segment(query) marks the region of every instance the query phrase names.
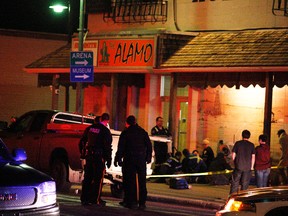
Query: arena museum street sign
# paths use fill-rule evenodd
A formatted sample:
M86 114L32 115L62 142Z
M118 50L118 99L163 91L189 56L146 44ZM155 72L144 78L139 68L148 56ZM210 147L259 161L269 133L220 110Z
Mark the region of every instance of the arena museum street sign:
M70 81L73 82L92 82L94 81L94 77L93 58L93 52L89 51L90 52L86 51L80 52L71 52L70 55Z

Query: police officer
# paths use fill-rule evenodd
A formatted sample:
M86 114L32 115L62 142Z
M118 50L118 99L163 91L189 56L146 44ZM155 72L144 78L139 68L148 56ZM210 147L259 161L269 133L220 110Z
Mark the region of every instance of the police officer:
M182 163L179 161L181 161L182 153L178 151L177 151L174 156L171 155L167 160L165 163L161 164L160 169L160 175L165 175L174 174L178 173L182 171Z
M106 202L101 199L102 185L105 172L105 162L108 169L111 165L112 143L112 136L109 129L107 128L109 120L109 114L103 113L101 117L101 122L95 123L88 127L84 132L79 145L82 160L85 159L84 172L84 179L82 183L82 188L81 201L82 205L89 205L93 204L101 206L105 206ZM85 149L83 147L85 142Z
M207 167L203 159L199 156L199 152L196 150L193 151L192 154L190 154L188 149L184 149L183 151L183 155L186 157L182 160L182 171L185 173L198 173L205 172L207 171ZM191 176L186 180L191 183L199 182L203 182L205 178L206 177L199 177Z
M168 153L168 147L167 143L154 141L155 162L155 165L158 166L163 163L166 162ZM168 129L163 126L163 118L159 116L156 119L156 124L151 130L151 135L155 136L170 137L171 135L171 134Z
M118 148L115 157L114 164L115 166L119 165L122 166L123 181L124 197L123 202L119 202L122 206L133 209L138 208L142 210L146 208L147 191L146 184L146 163L151 163L152 153L152 145L149 137L147 132L136 123L135 117L131 115L126 120L126 129L121 133L118 144ZM139 200L136 198L139 197Z

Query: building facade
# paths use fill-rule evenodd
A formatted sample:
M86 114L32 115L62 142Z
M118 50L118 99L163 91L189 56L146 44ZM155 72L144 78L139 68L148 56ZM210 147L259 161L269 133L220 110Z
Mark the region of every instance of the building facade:
M215 152L218 141L222 139L226 143L232 143L241 138L242 129L249 129L252 134L251 140L256 144L261 133L269 133L273 157L279 159L276 131L281 128L287 129L286 97L288 77L288 47L287 36L288 28L287 1L259 0L170 0L166 1L148 0L113 0L109 1L87 0L86 10L88 19L83 51L92 51L94 55L94 82L83 83L84 91L83 112L98 115L105 111L112 114L112 128L123 130L126 116L133 114L137 117L139 124L149 131L154 125L157 116L163 116L173 135L173 145L180 150L186 148L190 150L201 149L202 140L208 137ZM71 83L69 79L70 67L69 62L69 50L63 48L25 67L26 72L39 74L39 85L53 84L53 88L66 85L66 99L73 100L72 96L75 92L75 83ZM75 32L70 51L77 50L79 39ZM65 61L56 61L60 53L67 57ZM67 106L61 107L56 103L58 108L67 110ZM70 106L68 110L72 111L76 108Z

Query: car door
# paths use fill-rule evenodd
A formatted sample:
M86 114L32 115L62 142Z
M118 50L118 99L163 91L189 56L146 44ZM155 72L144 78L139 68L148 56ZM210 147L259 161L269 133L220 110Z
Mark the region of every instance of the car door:
M40 112L31 112L27 113L19 118L15 123L11 124L9 128L5 133L4 140L8 146L12 149L17 148L24 148L27 154L27 159L26 163L38 169L39 154L43 130L44 125L47 120L49 113L42 111L44 112L38 111Z
M31 124L33 117L34 114L32 113L26 113L18 118L16 122L14 122L6 129L2 131L0 135L3 140L10 150L12 150L16 148L23 148L23 143L22 145L24 135L28 130L30 124Z
M29 124L28 131L23 132L22 143L21 142L22 146L26 151L27 155L27 164L28 164L38 169L39 169L39 155L40 153L43 134L43 129L45 128L46 122L48 118L49 113L45 112L38 112L33 115L33 117L31 123Z

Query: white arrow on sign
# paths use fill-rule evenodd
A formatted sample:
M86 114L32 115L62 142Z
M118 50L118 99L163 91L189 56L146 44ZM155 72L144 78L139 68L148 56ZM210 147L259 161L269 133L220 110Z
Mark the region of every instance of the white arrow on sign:
M78 65L82 65L86 66L89 62L85 59L82 61L75 61L75 64Z
M91 76L89 76L85 74L81 75L75 75L75 78L81 78L85 80L86 79L90 77Z

